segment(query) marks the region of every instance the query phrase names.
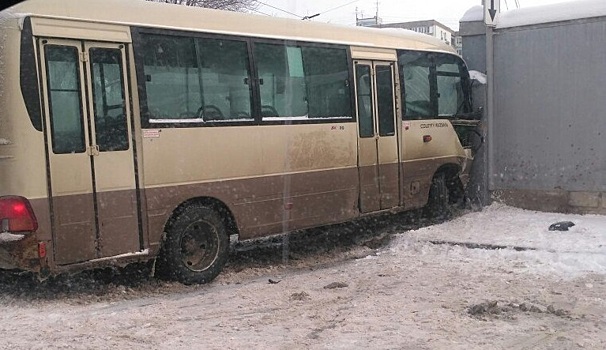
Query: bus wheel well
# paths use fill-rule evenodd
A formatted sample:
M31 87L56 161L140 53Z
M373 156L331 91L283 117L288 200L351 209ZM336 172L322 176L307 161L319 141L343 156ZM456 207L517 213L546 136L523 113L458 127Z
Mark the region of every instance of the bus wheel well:
M434 178L443 173L446 181L446 185L448 189L449 201L452 204L460 202L464 199L464 188L459 176L461 169L459 165L453 164L445 164L438 168L434 174Z
M455 213L456 208L462 203L464 203L464 192L462 183L459 177L460 168L454 164L445 164L434 173L429 190L427 203L424 208L424 214L430 218L442 221L452 218Z
M223 223L228 235L239 234L239 231L233 214L226 204L216 198L210 197L198 197L196 198L192 198L182 203L174 210L165 226L165 233L177 216L188 207L194 205L202 205L213 209L221 216Z

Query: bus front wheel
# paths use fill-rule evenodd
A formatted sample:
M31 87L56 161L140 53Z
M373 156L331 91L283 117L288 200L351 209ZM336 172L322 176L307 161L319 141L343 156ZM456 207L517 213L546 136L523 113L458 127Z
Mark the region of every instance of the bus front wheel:
M441 220L445 220L453 216L453 209L454 209L450 202L450 196L445 173L439 173L434 176L430 188L428 202L424 211L426 216L433 219Z
M221 271L227 260L229 251L229 239L221 217L215 210L206 206L198 205L190 205L180 212L171 222L167 230L162 253L162 261L165 265L163 269L168 276L185 284L200 284L212 281Z

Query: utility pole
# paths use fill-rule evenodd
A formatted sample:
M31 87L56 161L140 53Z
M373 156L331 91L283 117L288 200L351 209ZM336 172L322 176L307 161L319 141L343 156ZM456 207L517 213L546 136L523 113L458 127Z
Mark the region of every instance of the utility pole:
M487 173L488 179L488 190L494 190L494 142L493 138L494 132L494 60L494 40L493 31L496 24L497 15L500 11L500 0L483 0L484 10L484 20L486 27L486 64L487 86L487 110L486 112L488 128L487 142L488 146L488 169Z

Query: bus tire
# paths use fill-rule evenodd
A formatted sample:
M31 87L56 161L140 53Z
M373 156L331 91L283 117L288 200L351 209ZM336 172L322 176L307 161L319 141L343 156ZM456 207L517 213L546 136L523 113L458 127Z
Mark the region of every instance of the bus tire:
M424 211L426 216L433 219L441 220L445 220L453 216L453 209L450 203L450 196L445 173L439 173L434 176L430 188L428 202Z
M201 205L190 205L180 212L169 225L163 247L162 261L165 265L163 269L170 278L185 284L201 284L210 282L220 273L227 260L229 252L229 239L221 217L214 209Z

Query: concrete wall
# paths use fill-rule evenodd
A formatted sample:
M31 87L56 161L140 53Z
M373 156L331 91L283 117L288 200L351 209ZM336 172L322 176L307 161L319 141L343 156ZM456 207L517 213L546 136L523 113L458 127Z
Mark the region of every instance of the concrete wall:
M491 193L507 203L531 209L569 212L606 213L606 17L510 28L496 29L494 37L494 79L495 105L493 127L494 169L488 175L492 181ZM471 32L463 36L463 54L471 69L481 70L485 54L485 41L480 36Z
M459 34L462 38L463 53L463 57L469 69L479 71L485 74L486 72L486 29L483 22L461 22L460 27Z
M562 189L570 191L606 191L606 19L600 21L576 23L571 22L555 26L541 26L498 31L495 40L495 117L494 124L495 140L494 179L495 189L515 188L520 189L545 190Z

